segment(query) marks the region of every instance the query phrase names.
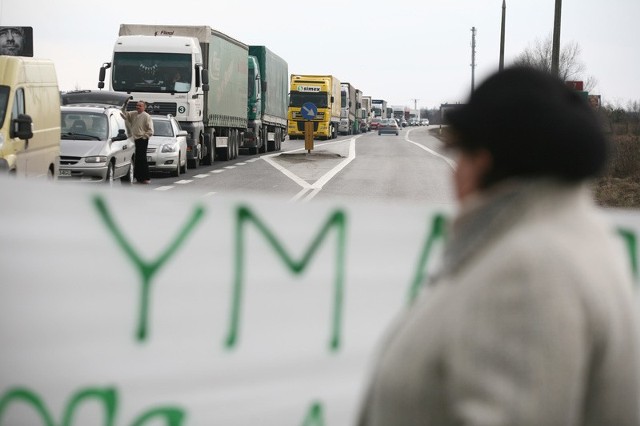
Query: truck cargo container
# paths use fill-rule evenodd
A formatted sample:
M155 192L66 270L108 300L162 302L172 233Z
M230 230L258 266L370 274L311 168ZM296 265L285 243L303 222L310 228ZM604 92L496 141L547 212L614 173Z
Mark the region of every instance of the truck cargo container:
M112 62L105 63L100 70L99 88L103 88L106 69L112 68L110 86L112 90L130 93L135 101L143 100L148 103L147 111L151 114L171 114L177 118L182 128L189 133L187 154L190 167L197 167L199 163L210 164L216 158L227 160L237 157L243 133L247 128L248 46L208 26L145 25L131 24L122 24L114 48Z
M357 119L357 111L359 107L357 105L357 89L351 84L347 82L341 84L341 109L339 133L346 135L356 133L354 131Z
M288 132L290 139L304 138L304 127L305 119L301 110L304 103L313 103L317 109L317 115L312 119L314 130L314 138L330 139L337 137L338 127L340 121L341 107L341 85L339 80L331 75L291 75L289 108L288 113Z
M370 131L370 125L372 117L372 100L371 96L362 96L362 107L360 110L360 116L361 122L360 127L361 131L366 132Z
M254 153L280 150L281 144L287 132L287 102L289 78L287 62L264 46L249 46L248 71L248 95L247 100L248 124L241 147Z

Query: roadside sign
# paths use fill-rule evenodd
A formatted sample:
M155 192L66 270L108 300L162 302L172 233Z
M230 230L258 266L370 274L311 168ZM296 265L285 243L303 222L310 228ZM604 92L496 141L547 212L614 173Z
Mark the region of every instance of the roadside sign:
M317 114L317 109L316 105L310 102L306 102L308 103L303 104L301 110L301 114L303 118L307 120L311 120L315 118Z
M314 130L314 123L311 121L306 121L305 124L304 136L305 144L305 148L309 153L312 149L313 151L314 146L313 142L314 142L313 136Z

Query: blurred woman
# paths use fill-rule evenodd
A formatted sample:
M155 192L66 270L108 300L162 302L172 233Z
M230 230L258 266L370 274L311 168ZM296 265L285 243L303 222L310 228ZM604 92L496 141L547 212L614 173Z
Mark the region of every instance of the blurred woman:
M450 144L457 154L455 182L460 209L452 224L440 274L393 326L380 353L358 424L364 426L445 425L640 425L640 372L637 310L632 285L631 270L622 246L592 200L588 183L606 166L607 142L589 105L553 76L526 68L511 68L490 77L473 93L468 103L449 113Z

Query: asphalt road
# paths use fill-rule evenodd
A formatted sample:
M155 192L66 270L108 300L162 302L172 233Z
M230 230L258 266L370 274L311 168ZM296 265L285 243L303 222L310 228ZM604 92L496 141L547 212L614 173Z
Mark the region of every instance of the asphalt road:
M350 136L342 136L335 140L314 142L314 149L310 152L304 149L304 140L285 140L280 152L255 155L241 155L234 160L188 170L186 174L176 178L161 174L152 174L151 184L144 187L154 191L195 191L205 196L212 196L216 194L249 193L271 194L287 198L293 201L308 201L312 199L336 199L389 201L398 200L450 205L454 202L451 176L455 163L448 156L438 139L430 135L427 127L410 127L402 130L399 136L391 135L378 135L374 132Z

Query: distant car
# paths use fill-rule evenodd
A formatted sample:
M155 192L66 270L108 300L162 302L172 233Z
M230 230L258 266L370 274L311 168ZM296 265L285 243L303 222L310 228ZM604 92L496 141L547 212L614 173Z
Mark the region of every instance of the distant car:
M399 128L397 123L395 119L383 119L379 124L377 129L378 135L387 134L392 134L399 135Z
M378 128L378 126L383 119L379 117L376 117L371 120L370 127L371 130L377 130Z
M422 118L420 124L423 126L429 126L429 120L425 118L423 120Z
M369 126L366 120L362 119L364 120L360 120L360 133L365 133L369 131Z
M154 130L154 134L149 140L147 151L147 160L150 171L165 171L170 172L172 176L177 177L182 173L186 173L187 167L187 140L188 132L181 129L180 124L172 115L167 116L152 116Z
M114 92L85 90L62 93L61 98L61 135L59 169L59 180L102 181L110 184L117 178L128 185L134 181L134 164L135 144L133 139L127 135L125 122L121 114L121 108L129 101L130 95Z
M406 119L402 118L401 121L401 125L402 127L406 127L408 124Z

